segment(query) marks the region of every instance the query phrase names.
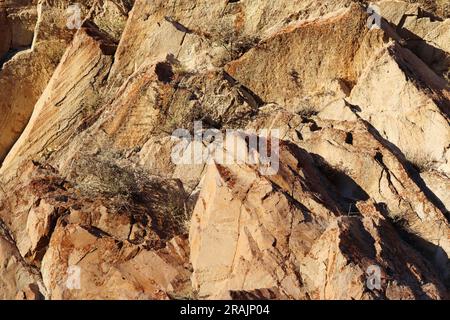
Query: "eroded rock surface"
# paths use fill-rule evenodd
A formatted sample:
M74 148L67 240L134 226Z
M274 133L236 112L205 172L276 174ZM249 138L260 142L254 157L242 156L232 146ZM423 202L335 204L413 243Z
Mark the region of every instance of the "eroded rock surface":
M116 1L104 0L80 1L80 29L67 27L69 1L0 0L0 299L450 299L450 121L449 59L450 21L445 1L373 1L382 17L378 29L369 27L368 2L347 0L242 1ZM170 135L178 128L189 134L226 133L227 129L248 130L235 136L238 145L251 152L257 162L226 163L194 153L200 148L217 149L217 138L200 141L192 139L184 143ZM280 146L270 149L277 164L271 172L263 151L251 148L250 138ZM261 133L276 131L279 137L267 137ZM174 149L183 161L174 161Z

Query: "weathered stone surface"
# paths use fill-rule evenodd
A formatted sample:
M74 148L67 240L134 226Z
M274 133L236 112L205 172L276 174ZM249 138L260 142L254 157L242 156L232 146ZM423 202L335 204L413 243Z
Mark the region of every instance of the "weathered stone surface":
M194 271L193 276L193 287L199 291L199 296L219 296L230 290L249 291L257 289L279 287L280 291L291 298L306 298L301 278L297 275L298 261L302 260L312 245L335 215L339 214L339 210L327 191L320 187L320 177L316 169L311 165L312 161L308 154L291 146L283 146L281 152L281 161L283 166L278 175L267 178L262 177L251 167L210 165L206 173L199 198L192 217L190 234L191 256ZM220 256L211 255L210 252L221 252ZM299 155L295 158L294 152Z
M362 215L367 215L362 219L355 217L341 217L324 232L301 265L300 272L305 276L305 285L309 287L310 297L314 299L376 299L381 298L398 300L407 299L448 299L444 285L430 272L430 268L420 255L403 243L391 226L375 209L371 204L367 210L361 209ZM381 275L381 289L370 292L365 289L370 267L378 269Z
M42 262L43 278L44 283L51 292L49 298L54 299L166 299L170 298L169 294L183 295L189 280L189 271L184 265L186 261L186 246L181 239L175 239L163 249L152 251L143 250L120 242L112 238L103 236L99 231L80 226L70 224L63 227L57 227ZM75 288L69 286L71 270L79 270L80 279Z
M381 1L377 2L382 16L390 22L394 24L398 33L406 40L406 45L434 70L439 74L448 78L448 73L450 46L448 42L450 29L449 27L450 19L442 20L433 16L431 12L424 11L422 7L416 4L389 0L387 1ZM449 3L446 8L450 8Z
M70 2L65 0L49 3L45 1L25 1L18 6L9 6L4 18L0 7L0 25L5 23L5 28L1 28L5 35L1 37L0 44L0 108L3 115L0 121L0 161L2 161L27 124L32 114L34 105L42 94L62 56L77 30L67 28L67 12ZM99 23L104 31L109 33L117 40L124 26L117 22L124 21L130 7L113 5L111 1L78 1L81 12L81 20L89 15L94 21ZM101 9L112 5L115 10ZM2 48L6 43L10 44L3 50ZM105 15L106 10L111 16Z
M450 196L448 192L450 188L450 181L445 175L432 171L426 171L421 173L421 177L425 183L425 184L435 195L437 199L441 202L444 207L443 211L446 211L448 216L450 209Z
M449 21L445 4L438 1L375 1L384 17L379 28L368 28L367 1L337 0L253 1L132 1L88 0L79 2L84 22L79 30L67 28L67 1L0 0L0 206L0 299L448 299L450 286L449 167L450 146L448 66ZM225 134L228 129L247 129L253 134L234 133L239 146L250 151L259 162L222 163L194 150L217 148L221 138L193 139L209 131ZM280 148L269 148L278 156L271 159L280 165L271 173L262 153L251 148L250 139L258 136L258 141L279 142ZM179 128L191 137L184 142L170 134ZM279 129L279 137L267 139L261 131ZM378 289L370 282L380 272ZM174 154L185 161L175 162Z
M193 268L193 287L198 290L199 297L226 298L235 291L267 290L277 288L279 292L278 297L324 299L370 299L383 297L391 299L436 298L447 298L446 290L438 275L432 273L432 265L401 239L396 230L373 203L361 201L352 210L353 217L347 217L342 211L335 209L329 211L320 204L319 199L329 205L333 203L326 190L314 189L315 184L310 185L306 183L326 178L313 170L313 159L301 155L304 151L298 150L291 155L285 149L286 157L281 156L281 162L287 166L286 170L281 169L281 174L268 179L260 176L249 167L234 167L210 166L205 176L203 187L193 215L190 233L191 257ZM365 286L366 278L365 274L369 266L378 266L383 274L382 288L376 292L367 292ZM301 183L292 186L282 182L292 179ZM221 252L219 258L209 252ZM291 162L296 156L298 163Z
M2 221L0 219L0 290L0 299L20 299L35 300L42 299L46 293L45 288L40 278L39 271L29 266L23 259L19 252L9 231Z
M353 89L349 98L349 102L360 107L359 115L370 122L384 137L398 147L404 153L408 160L420 167L431 168L449 174L449 146L450 136L448 112L450 91L446 82L435 74L419 59L407 49L394 45L381 50L376 57L370 62Z
M312 21L301 21L278 31L247 52L239 59L228 64L226 69L233 77L252 90L266 102L273 102L284 106L296 112L303 110L318 110L328 101L347 96L350 90L364 65L363 59L367 59L367 43L371 41L379 41L380 33L371 33L367 27L367 16L361 7L355 5ZM326 54L333 51L332 55Z

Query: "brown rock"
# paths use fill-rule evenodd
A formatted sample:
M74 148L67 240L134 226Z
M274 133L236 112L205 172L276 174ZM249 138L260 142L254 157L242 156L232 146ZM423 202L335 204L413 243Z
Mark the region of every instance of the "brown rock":
M375 1L384 17L380 29L368 30L367 1L340 0L246 1L136 0L79 0L83 22L80 31L67 28L67 1L0 0L0 290L0 299L449 299L450 242L448 185L449 159L448 16L441 1ZM193 152L198 148L218 151L220 138L192 139L213 129L224 134L230 129L248 129L224 140L236 138L241 151L249 148L251 137L280 144L269 149L276 155L266 164L262 150L249 149L258 162L225 163ZM179 128L192 137L185 141L170 135ZM279 137L263 138L262 129L279 130ZM184 160L194 157L198 162L174 162L174 152ZM226 144L226 153L235 152Z

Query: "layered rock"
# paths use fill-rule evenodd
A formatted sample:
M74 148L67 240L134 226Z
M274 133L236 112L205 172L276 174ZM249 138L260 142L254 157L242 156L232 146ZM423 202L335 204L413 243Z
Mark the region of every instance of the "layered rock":
M63 0L50 3L43 1L22 1L19 6L7 4L7 13L4 18L0 18L8 33L1 37L1 42L11 42L4 50L0 49L0 84L2 88L0 92L0 109L3 115L1 120L0 161L4 158L27 124L31 116L35 104L47 85L66 48L71 41L76 30L75 26L67 27L70 2ZM111 1L78 1L81 21L88 16L95 22L101 24L103 32L107 32L117 40L123 28L119 21L124 23L129 7L120 2L116 5ZM106 10L110 15L105 14Z
M162 1L83 1L80 5L83 21L79 30L67 28L67 1L13 1L0 4L0 52L4 62L0 71L0 136L0 276L1 298L40 299L449 299L450 242L448 185L449 177L449 151L448 24L442 4L428 5L398 1L376 1L384 18L379 28L369 28L366 1L337 0L324 3L312 0L284 1ZM226 163L196 154L194 150L215 150L217 137L200 140L193 138L208 132L225 133L227 129L238 129L238 145L257 157L257 163ZM257 136L259 141L280 143L271 167L259 150L253 150L248 140ZM176 129L185 129L191 138L185 142L170 135ZM280 131L278 139L259 134L265 129ZM174 150L186 161L174 161ZM12 49L26 48L13 56Z
M359 6L354 6L311 21L301 21L278 31L247 52L239 59L228 64L226 69L233 77L252 90L264 101L283 105L295 112L303 110L317 110L331 99L346 96L354 83L364 65L361 59L365 59L368 52L364 43L371 41L377 41L377 35L370 33L367 27L367 16ZM327 55L331 50L334 55Z
M40 278L39 271L29 266L20 254L8 229L0 220L0 259L1 263L0 270L1 275L0 282L1 293L0 294L0 299L17 299L38 300L43 298L43 292L45 295L45 288Z
M418 298L446 298L446 289L431 265L400 236L376 203L361 200L348 212L338 208L340 204L333 201L329 192L340 190L331 188L333 181L329 181L329 190L320 188L320 183L327 180L314 166L314 161L305 151L282 144L280 155L282 166L278 175L268 178L259 176L258 172L249 167L212 165L208 169L200 196L193 214L190 233L191 257L193 268L193 285L200 297L230 297L234 291L279 290L279 296L297 299L367 299L384 297L389 299ZM371 266L377 266L383 276L382 286L379 291L369 292L365 284L367 278L366 274ZM435 261L438 266L445 266L446 261ZM433 223L434 227L446 222L442 221ZM447 234L439 234L439 238L444 240ZM221 256L211 255L211 252L220 252Z
M209 166L202 185L202 189L193 214L190 233L191 259L193 266L193 285L199 292L200 297L205 296L219 297L229 290L247 291L266 288L277 288L288 297L298 299L306 297L301 279L298 275L298 261L301 261L333 217L339 213L339 209L326 190L322 189L320 185L321 178L308 155L301 150L289 150L289 146L283 146L280 152L282 167L279 174L269 178L261 177L258 171L249 167L213 165ZM220 256L211 255L210 252L221 252Z

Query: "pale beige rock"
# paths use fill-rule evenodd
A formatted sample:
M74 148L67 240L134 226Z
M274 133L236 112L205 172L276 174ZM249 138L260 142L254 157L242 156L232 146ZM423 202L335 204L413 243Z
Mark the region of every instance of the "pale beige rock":
M409 50L397 44L384 44L382 39L383 31L377 30L369 31L366 25L367 15L356 5L346 11L335 13L333 16L295 25L278 32L247 52L239 59L228 64L226 70L234 77L252 90L266 102L275 102L293 111L306 114L321 110L339 98L344 98L349 95L349 102L361 109L361 116L372 124L390 141L399 147L410 161L420 163L429 160L437 170L448 174L448 142L450 142L448 120L449 93L446 81L440 78ZM385 38L389 35L399 40L391 26L384 24ZM340 107L329 106L324 117L338 120L339 110L333 117L331 109ZM318 38L320 32L320 38L326 37L326 41L320 42L309 40ZM445 32L435 31L444 39L449 40ZM333 55L321 54L322 50L333 51ZM342 115L339 120L348 120L350 115ZM332 85L333 81L340 81L340 86ZM312 55L310 47L318 46ZM346 37L342 39L338 35L345 33ZM336 32L336 28L342 28L343 32ZM329 46L325 49L324 42Z
M389 1L381 1L377 2L380 12L383 17L397 26L399 34L412 43L415 39L416 43L412 47L415 52L418 52L420 57L424 58L426 52L421 51L420 47L424 48L425 43L434 48L428 48L428 54L436 54L439 58L437 50L443 50L450 54L450 47L449 43L450 35L449 27L450 19L445 19L441 21L428 16L417 3L410 3L399 1ZM418 43L416 41L420 39L424 40ZM425 59L431 62L430 59Z
M168 292L180 295L186 294L186 284L189 280L189 271L183 265L186 261L186 253L173 250L181 244L183 246L182 240L175 239L165 248L155 251L140 250L125 243L120 243L95 231L71 224L64 226L58 226L52 238L50 245L42 262L42 270L43 280L50 293L50 299L169 299Z
M283 192L277 191L271 181L260 177L251 168L229 167L209 165L200 195L192 218L190 234L191 258L194 271L192 280L194 288L199 291L199 297L219 297L230 290L245 291L266 288L279 287L281 292L291 298L305 298L305 293L301 285L301 280L296 273L296 262L303 257L333 214L319 202L311 198L304 199L300 205L296 205ZM284 192L296 192L295 197L300 197L307 190L289 189ZM311 217L308 210L313 210L317 216ZM217 251L220 255L210 255ZM281 175L278 179L284 180ZM286 188L290 187L286 182Z
M278 297L324 299L370 299L383 296L390 299L437 298L447 298L446 291L438 275L428 271L433 268L422 256L402 242L393 227L377 210L374 204L360 202L354 210L358 210L362 217L338 217L343 212L322 210L318 198L331 205L327 190L309 189L318 186L304 184L292 186L283 182L294 176L298 179L311 182L317 179L326 179L317 172L311 171L311 160L307 157L297 158L297 167L291 162L303 152L297 151L291 154L286 149L280 161L291 170L282 170L279 176L261 177L249 167L212 165L208 167L203 187L193 215L190 233L191 259L194 271L192 281L201 298L229 298L232 292L263 290L277 287L280 291ZM382 290L371 292L366 289L367 268L372 265L379 266L383 275L385 266L391 268L389 276L383 276ZM422 279L416 268L422 269L429 278ZM397 248L383 249L384 241ZM398 261L399 257L411 260L407 262ZM405 251L404 255L398 254L399 250ZM295 174L293 168L301 169ZM218 256L209 253L218 251ZM413 279L407 273L414 274Z
M39 272L27 264L19 253L11 236L2 221L0 219L0 299L20 299L35 300L44 298L46 294L45 289L40 278Z
M305 284L309 289L311 299L372 299L382 297L395 300L408 299L448 299L444 287L436 277L432 275L424 279L417 269L428 270L429 266L424 262L422 257L402 243L393 229L378 213L369 213L362 209L362 213L369 215L362 219L355 217L341 217L327 229L309 252L308 257L301 262L300 273L304 276ZM367 291L366 283L369 279L371 270L378 270L380 274L380 290ZM388 248L381 248L384 242L391 243Z
M12 165L17 165L25 154L39 153L48 156L57 149L57 142L52 139L53 133L56 128L64 128L64 124L72 117L72 122L81 118L83 111L77 108L77 103L82 103L87 108L84 112L88 110L95 111L98 94L91 84L91 80L85 73L85 67L93 77L99 77L101 83L101 78L105 76L111 63L111 56L114 52L115 48L114 44L106 40L97 42L95 38L97 30L91 29L80 29L71 49L66 52L48 85L36 105L29 123L20 138L3 163L2 171ZM63 135L57 137L64 140L69 138L73 132L62 130ZM71 90L73 81L77 83L75 92Z
M450 228L444 212L427 195L412 178L403 157L390 148L368 125L358 120L358 122L328 123L317 122L321 129L315 132L305 141L300 144L307 150L319 156L316 160L323 165L342 196L352 201L366 200L370 197L387 210L386 214L405 223L405 228L425 239L437 247L424 246L423 250L430 250L436 266L441 266L444 272L447 268L448 260L440 258L442 250L449 256L450 250Z
M449 174L449 161L448 144L450 140L449 122L447 113L449 92L445 81L436 76L425 64L408 50L401 48L396 44L383 49L369 62L367 67L361 75L349 98L350 103L358 106L361 110L358 114L363 118L367 120L379 131L382 136L397 146L411 162L421 166L429 162L432 167L444 173Z
M448 20L431 18L420 7L440 15L444 6L412 5L403 1L378 1L392 25L384 21L381 30L368 30L365 1L340 0L250 1L135 1L80 1L84 23L80 31L66 29L66 1L0 0L1 52L26 43L32 47L6 59L0 74L0 126L0 153L7 155L0 169L0 261L1 298L24 299L448 299L450 241L447 191L449 162L448 89L445 66L429 45L446 52ZM217 149L219 138L182 142L170 135L182 127L191 137L215 128L224 135L227 129L247 129L258 135L265 129L280 130L279 170L269 173L263 163L204 163L208 157L193 152L197 147ZM379 266L381 274L381 290L369 289L370 268ZM241 132L235 135L241 152L253 136ZM180 151L181 159L200 158L200 162L174 162L173 151ZM423 39L408 38L407 28ZM411 14L400 29L403 13ZM250 150L260 162L264 157ZM202 129L193 125L202 120Z
M26 6L13 7L5 18L8 23L5 27L12 36L10 40L11 44L6 50L10 48L15 51L20 50L16 55L9 54L0 72L0 109L4 115L0 121L0 162L4 158L25 127L31 116L33 108L39 97L43 92L66 48L70 42L76 30L67 28L67 9L70 3L65 0L60 0L50 4L44 1L32 1ZM127 7L120 10L110 1L78 1L81 10L81 20L89 14L101 25L103 30L118 38L124 26L116 21L124 21L127 14ZM0 44L0 61L1 61L3 41L9 41L6 33ZM4 22L2 16L0 12L0 24ZM3 26L1 32L5 32ZM110 12L111 16L105 13ZM89 12L91 7L93 12Z
M312 21L302 21L278 31L247 52L239 59L228 64L225 69L235 78L254 92L265 102L274 102L296 112L310 109L320 111L324 103L346 96L357 78L370 52L367 47L371 42L378 43L382 41L380 32L370 32L366 25L368 16L359 6L355 5L349 8ZM326 54L333 51L332 55Z
M447 217L449 215L450 207L450 195L448 191L450 190L450 179L446 176L437 172L429 171L424 172L420 172L420 176L424 181L426 185L435 195L442 204L447 213Z
M352 110L350 105L343 99L339 99L329 103L322 111L318 113L318 117L328 120L343 121L358 121L358 116Z

